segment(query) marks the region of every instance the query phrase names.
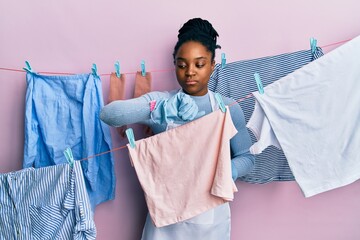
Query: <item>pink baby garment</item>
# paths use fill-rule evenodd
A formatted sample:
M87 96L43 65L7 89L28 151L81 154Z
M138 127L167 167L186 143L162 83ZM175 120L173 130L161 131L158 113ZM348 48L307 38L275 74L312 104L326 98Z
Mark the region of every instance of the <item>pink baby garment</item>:
M237 190L231 175L231 163L230 140L237 132L231 118L230 112L227 107L225 114L220 110L215 111L203 117L183 125L145 139L135 141L135 149L127 144L131 160L143 189L150 215L156 227L165 226L188 219L222 204L233 200L234 194Z

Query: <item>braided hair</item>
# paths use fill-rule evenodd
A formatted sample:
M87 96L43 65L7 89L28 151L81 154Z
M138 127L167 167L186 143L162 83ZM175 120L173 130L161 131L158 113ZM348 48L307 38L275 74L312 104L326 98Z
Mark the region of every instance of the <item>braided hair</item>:
M183 44L190 41L195 41L200 43L206 47L208 51L212 52L212 62L215 57L215 51L217 48L221 48L221 46L217 44L217 37L219 36L217 32L209 21L199 18L194 18L187 21L180 29L178 35L178 40L174 48L173 56L174 60L177 52L182 45Z

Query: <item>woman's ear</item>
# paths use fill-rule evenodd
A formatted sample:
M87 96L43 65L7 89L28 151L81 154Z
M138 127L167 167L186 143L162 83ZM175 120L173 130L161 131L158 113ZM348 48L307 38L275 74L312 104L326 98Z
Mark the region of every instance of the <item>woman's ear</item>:
M212 60L211 64L211 68L213 72L214 71L215 65L215 60Z

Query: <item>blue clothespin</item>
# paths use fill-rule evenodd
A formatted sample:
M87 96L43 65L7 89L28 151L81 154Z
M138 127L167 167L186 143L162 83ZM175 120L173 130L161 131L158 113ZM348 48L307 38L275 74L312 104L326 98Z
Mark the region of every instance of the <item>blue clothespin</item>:
M221 64L222 68L224 68L226 64L226 60L225 53L222 53L221 56Z
M34 72L28 61L25 61L26 67L24 68L23 69L29 73L34 73Z
M92 68L92 74L97 77L99 77L98 73L97 72L97 67L95 63L93 63Z
M143 59L141 62L141 72L142 76L146 76L145 62Z
M215 93L215 97L222 112L226 112L226 107L223 101L222 97L219 93Z
M316 50L317 46L317 40L315 38L311 37L310 40L311 53L312 52L314 54Z
M119 61L116 61L114 67L115 65L115 72L117 77L120 78L120 66Z
M125 132L128 139L129 143L132 148L135 148L135 140L133 130L132 128L127 128Z
M73 168L74 162L74 158L71 150L68 146L64 151L65 152L63 152L71 168Z
M254 73L254 75L258 89L260 94L264 94L264 91L262 82L260 78L260 75L258 73Z

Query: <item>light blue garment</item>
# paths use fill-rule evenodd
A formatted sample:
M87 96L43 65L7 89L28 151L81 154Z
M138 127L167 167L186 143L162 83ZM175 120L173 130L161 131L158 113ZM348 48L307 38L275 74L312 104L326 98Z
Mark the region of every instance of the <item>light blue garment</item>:
M158 228L155 227L152 222L149 213L143 230L142 240L230 240L231 220L231 216L229 203L225 203L221 205L199 215L195 217L178 223Z
M93 218L93 214L85 187L84 179L79 161L75 161L73 168L66 164L62 164L55 166L39 168L40 169L29 168L14 172L0 174L0 239L13 240L21 239L28 240L43 240L64 239L87 240L96 239L96 228Z
M101 82L100 78L90 74L86 74L66 76L46 76L28 72L27 77L26 108L25 117L25 133L24 156L23 168L32 167L37 168L59 164L67 162L63 152L67 147L71 148L74 158L78 160L100 153L111 150L111 137L109 127L100 121L99 116L100 109L103 105L103 100ZM105 154L97 157L82 161L81 163L90 200L93 208L100 203L114 198L115 186L115 178L113 158L112 154Z

